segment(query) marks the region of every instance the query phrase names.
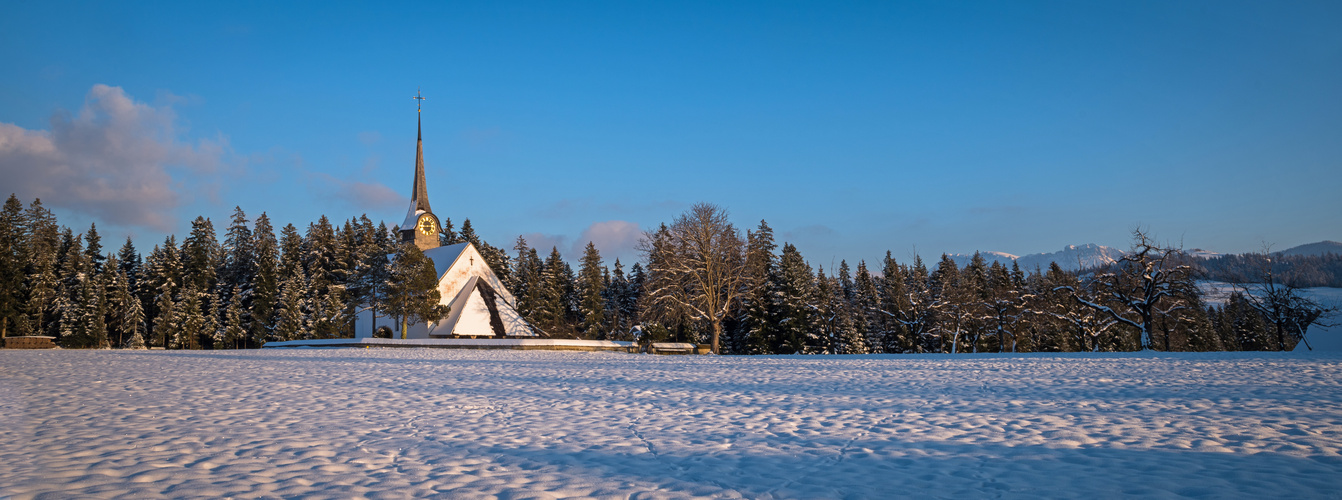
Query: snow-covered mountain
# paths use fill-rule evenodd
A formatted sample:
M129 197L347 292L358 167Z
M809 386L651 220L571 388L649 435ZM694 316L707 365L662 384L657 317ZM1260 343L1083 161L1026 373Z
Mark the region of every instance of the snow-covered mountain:
M1217 252L1196 248L1189 250L1185 250L1184 253L1192 257L1207 259L1218 257L1223 255Z
M1084 245L1070 245L1057 252L1032 254L1021 256L1000 252L979 252L990 265L994 260L1009 266L1014 259L1022 269L1028 272L1036 268L1047 269L1050 263L1057 262L1059 266L1065 270L1076 270L1111 263L1122 257L1125 252L1111 247L1093 244ZM970 262L973 254L951 254L950 256L962 267Z
M1329 253L1342 255L1342 242L1326 240L1324 241L1301 245L1280 252L1281 254L1289 256L1300 255L1323 255Z

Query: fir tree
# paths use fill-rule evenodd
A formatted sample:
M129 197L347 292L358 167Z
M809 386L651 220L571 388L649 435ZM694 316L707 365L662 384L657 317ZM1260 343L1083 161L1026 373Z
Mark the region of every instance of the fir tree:
M103 264L107 258L102 253L101 239L96 230L96 223L92 223L88 231L84 235L85 242L84 247L85 261L89 263L91 272L101 272Z
M463 241L468 242L478 248L481 246L481 241L475 232L471 223L470 219L464 219L462 223L459 239L459 241Z
M307 300L303 293L306 283L301 266L293 268L292 274L286 275L280 286L280 298L278 305L276 324L274 328L274 336L281 341L299 340L307 338L309 333L306 314Z
M135 294L131 293L128 287L128 280L123 279L120 284L126 288L118 292L124 299L119 326L119 333L126 339L122 345L126 348L133 349L145 349L146 343L142 333L145 320L145 314L140 300Z
M25 300L23 292L23 283L25 275L25 266L23 250L23 205L15 195L11 194L0 211L0 339L12 334L20 323L25 323L23 307Z
M23 215L24 233L24 252L27 262L25 266L27 278L25 287L28 292L28 298L26 312L29 319L26 323L31 332L42 335L55 335L57 324L55 310L59 284L59 272L57 267L60 232L55 216L43 206L40 199L35 199Z
M153 321L153 328L152 332L159 344L165 348L176 348L181 335L181 327L177 310L177 304L174 298L175 283L169 278L160 285L158 294L155 301L155 308L157 313Z
M864 261L859 261L854 282L852 303L854 310L854 320L855 326L869 351L875 353L888 352L882 335L881 306L880 297L875 281L871 275Z
M137 251L132 239L128 236L126 241L117 253L117 257L119 268L125 275L129 289L133 292L137 291L143 264L141 256Z
M453 229L453 224L450 218L443 218L439 238L440 242L440 246L446 246L456 244L462 241L460 237Z
M181 300L176 310L176 321L178 325L175 338L171 340L173 346L180 349L194 350L201 347L200 338L205 330L207 322L207 318L204 311L203 294L192 284L188 284L181 290Z
M392 263L391 278L384 301L389 314L399 319L401 324L401 337L406 338L408 327L412 324L437 322L449 312L448 307L440 304L441 296L437 288L438 278L433 262L427 257L413 244L406 243L399 246Z
M553 336L570 336L571 330L566 323L567 309L565 291L567 286L565 269L566 265L556 247L552 247L552 251L543 264L539 301L536 307L535 319L537 327Z
M773 352L784 354L810 354L823 347L818 336L813 306L816 294L814 290L815 280L811 269L794 245L784 243L779 262L779 271L776 275L777 304L778 312L778 344L773 347Z
M604 267L599 252L591 241L585 249L578 278L578 288L581 299L579 310L582 321L581 328L583 337L589 339L604 339L607 330L606 325L603 274Z
M218 242L212 223L209 219L199 216L192 223L191 233L183 242L181 249L181 259L184 283L199 291L212 289L217 281L217 273L222 254L222 249Z
M224 335L224 327L219 318L218 293L202 292L201 297L202 313L204 320L201 330L199 347L204 348L207 342L211 349L223 349Z
M57 261L59 276L54 307L57 324L57 333L58 341L75 345L79 345L86 341L85 335L89 326L85 311L85 294L90 276L88 265L82 251L82 238L74 236L69 228L65 228L62 234L60 246L62 252Z
M243 320L243 311L241 287L235 286L232 295L233 299L229 302L224 314L224 329L222 341L224 345L235 349L240 348L242 344L248 337L248 329Z
M256 272L252 285L250 315L251 319L246 340L248 345L258 347L264 344L273 335L277 305L280 298L280 279L279 246L268 216L263 212L256 220L253 236L254 240L253 247Z
M776 247L772 228L763 219L755 230L747 232L747 240L744 287L741 311L737 324L739 332L728 343L729 352L739 354L773 354L781 343L778 335L775 314L777 294L774 286L778 281L776 274L777 258L774 253Z

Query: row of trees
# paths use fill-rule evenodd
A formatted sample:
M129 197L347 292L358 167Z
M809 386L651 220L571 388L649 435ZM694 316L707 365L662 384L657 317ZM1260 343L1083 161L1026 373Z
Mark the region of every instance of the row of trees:
M741 237L722 209L704 203L647 235L643 245L646 268L636 263L628 276L617 261L613 272L602 266L599 253L589 244L576 275L555 250L543 261L519 238L510 287L518 292L520 309L530 321L552 335L616 339L642 338L711 343L720 352L739 354L1080 351L1175 350L1289 350L1331 310L1313 302L1265 268L1256 284L1242 285L1224 305L1209 304L1195 281L1201 274L1194 261L1176 248L1161 247L1140 230L1134 233L1134 249L1114 265L1081 273L1065 271L1055 263L1046 269L1025 270L995 262L990 265L977 254L963 269L945 255L931 269L917 256L909 263L899 263L888 253L878 269L841 262L837 269L813 268L795 247L784 242L780 250L766 221Z
M266 213L251 222L240 208L236 209L221 243L209 218L195 218L190 234L180 243L171 235L142 258L130 237L117 252L105 252L95 224L80 235L57 224L55 216L36 199L27 208L12 194L0 211L0 335L50 335L67 347L150 346L185 349L258 347L266 341L353 336L353 318L361 308L375 308L382 314L418 321L437 318L446 312L432 306L437 302L433 264L411 245L400 244L398 237L383 224L374 225L365 215L336 227L324 216L302 233L291 223L282 228L277 236ZM464 237L475 238L468 221L463 227Z
M721 208L703 203L645 236L642 262L606 266L598 250L589 242L576 271L554 247L544 256L519 236L512 256L478 238L468 219L457 233L448 219L440 238L443 244L471 241L516 297L518 309L535 328L551 337L626 340L671 340L712 343L716 351L733 354L1083 351L1292 349L1311 326L1327 319L1330 309L1311 302L1266 267L1257 284L1243 286L1223 305L1208 305L1195 283L1199 271L1187 257L1136 232L1133 251L1113 266L1080 274L1052 267L1026 270L974 257L964 268L946 255L930 267L917 257L905 264L887 254L877 269L841 262L836 269L813 268L792 244L778 245L767 222L741 235ZM118 252L105 252L95 226L80 235L57 225L54 215L35 200L27 209L12 195L0 213L0 335L54 335L66 346L157 346L169 348L250 348L268 341L354 336L354 316L366 308L411 323L435 320L446 312L439 306L432 263L412 245L401 244L395 230L363 217L334 226L324 216L301 232L290 223L276 234L265 213L252 220L237 208L220 242L209 219L197 218L184 241L170 236L142 258L129 238Z

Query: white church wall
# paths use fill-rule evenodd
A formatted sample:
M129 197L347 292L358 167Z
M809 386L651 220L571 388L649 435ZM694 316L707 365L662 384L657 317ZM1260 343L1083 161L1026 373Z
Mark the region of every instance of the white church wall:
M377 315L375 326L372 310L365 309L356 315L355 328L355 338L371 338L377 328L385 326L391 329L393 333L393 338L401 338L400 325L396 318L383 315ZM421 323L409 326L406 338L428 338L428 325Z

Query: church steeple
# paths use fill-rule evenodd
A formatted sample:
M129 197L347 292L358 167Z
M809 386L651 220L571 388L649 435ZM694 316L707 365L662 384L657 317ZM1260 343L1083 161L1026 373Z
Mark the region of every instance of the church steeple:
M413 184L412 199L412 211L422 210L426 212L431 212L427 192L423 154L422 131L422 120L421 113L417 112L417 143L415 163L415 175ZM423 97L415 96L416 99L424 99Z
M412 242L421 250L425 250L439 246L440 222L432 212L428 199L423 158L422 123L422 103L424 99L417 90L417 95L413 97L419 102L417 106L417 141L415 165L415 172L410 205L404 221L400 226L403 242Z

